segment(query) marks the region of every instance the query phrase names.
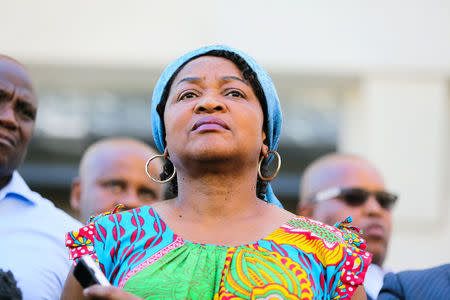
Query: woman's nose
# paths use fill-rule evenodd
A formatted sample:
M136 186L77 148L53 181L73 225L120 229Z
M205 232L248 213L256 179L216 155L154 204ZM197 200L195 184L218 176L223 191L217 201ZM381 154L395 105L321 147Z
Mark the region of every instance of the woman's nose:
M215 97L211 95L207 95L198 100L194 111L197 113L206 113L221 112L226 110L226 107L223 102L220 101Z

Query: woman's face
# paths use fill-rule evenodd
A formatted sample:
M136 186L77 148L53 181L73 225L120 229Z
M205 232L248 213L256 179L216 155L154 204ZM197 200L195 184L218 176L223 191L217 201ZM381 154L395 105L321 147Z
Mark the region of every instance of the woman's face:
M184 66L173 80L165 109L164 118L166 133L166 141L170 156L178 169L181 162L193 160L202 161L229 160L231 158L240 158L244 163L256 164L259 158L265 135L263 131L263 123L264 119L261 105L251 86L243 77L240 71L234 63L224 58L208 56L203 56L193 60Z

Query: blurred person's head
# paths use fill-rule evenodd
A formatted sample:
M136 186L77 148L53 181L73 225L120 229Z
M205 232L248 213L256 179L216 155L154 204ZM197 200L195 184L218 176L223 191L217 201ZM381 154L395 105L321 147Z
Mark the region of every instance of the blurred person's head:
M13 274L10 270L6 272L1 269L0 270L0 299L5 300L21 300L22 298L22 293L20 289L18 288L16 279L15 279Z
M145 172L145 166L148 159L157 153L150 147L139 141L128 138L112 138L102 140L90 146L85 152L81 160L79 168L79 176L73 181L70 202L73 209L80 212L80 216L84 222L91 216L111 210L118 204L123 204L126 210L150 204L163 199L163 185L150 181ZM162 163L157 160L153 160L148 169L156 177L162 170Z
M17 169L23 161L26 154L28 145L34 131L35 122L38 104L30 76L24 66L10 57L0 55L0 189L8 183L13 171Z
M391 209L397 197L385 191L385 186L382 176L374 166L366 160L357 156L337 154L331 154L318 159L308 166L302 177L300 201L298 207L298 214L332 225L343 220L348 216L353 217L353 223L362 230L362 237L366 239L367 245L367 250L373 254L373 263L382 266L385 258L391 233L392 222Z

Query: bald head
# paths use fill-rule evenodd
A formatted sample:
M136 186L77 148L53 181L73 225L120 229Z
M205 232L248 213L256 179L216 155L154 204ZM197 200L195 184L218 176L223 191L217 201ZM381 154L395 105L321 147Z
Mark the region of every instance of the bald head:
M301 185L301 194L300 203L305 203L311 200L311 197L323 190L333 187L352 187L364 185L372 189L380 188L384 190L384 182L382 176L372 164L363 158L354 155L340 154L329 154L316 160L309 165L302 176Z
M83 221L93 215L111 210L117 204L123 204L128 209L150 204L163 198L163 186L153 182L146 176L145 169L146 160L157 153L151 147L139 141L128 138L114 138L102 140L90 146L83 155L79 168L79 177L75 180L72 188L71 201L72 207L80 212ZM155 178L162 170L162 163L154 159L148 168Z
M25 70L26 69L24 65L17 60L9 56L2 54L0 54L0 60L3 60L11 62L20 66Z
M392 226L391 213L390 209L382 206L374 193L385 192L384 180L378 170L368 161L358 156L339 154L330 154L316 160L308 166L301 180L301 193L297 213L332 225L343 220L348 216L352 216L354 224L360 228L367 243L369 252L373 253L373 263L381 266L385 259ZM361 196L362 202L346 202L350 199L342 194L332 194L343 190L347 191L366 191L367 197ZM327 195L328 192L330 197L315 202L317 195Z
M27 67L17 60L11 57L6 55L0 54L0 64L3 68L7 67L8 68L12 68L7 71L15 70L11 73L17 73L13 75L21 78L21 79L33 94L36 98L37 98L35 94L34 86L32 82L31 77L27 68ZM34 99L35 100L37 101L37 99Z
M85 152L82 157L79 168L79 174L82 179L95 175L102 167L121 159L121 156L125 156L132 155L141 157L146 160L152 156L157 154L155 150L142 142L131 138L110 138L101 140L91 145ZM155 165L161 166L160 161L155 161ZM142 168L144 171L144 164Z

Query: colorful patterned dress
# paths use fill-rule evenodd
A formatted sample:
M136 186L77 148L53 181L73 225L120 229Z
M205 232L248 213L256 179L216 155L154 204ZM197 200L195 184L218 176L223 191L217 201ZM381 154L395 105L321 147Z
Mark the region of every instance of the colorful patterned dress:
M68 232L65 244L70 248L70 257L75 260L84 255L89 254L96 260L111 283L145 299L350 299L356 288L363 282L366 271L371 259L371 254L364 251L366 244L348 229L349 219L339 224L337 228L302 217L294 217L266 237L254 243L235 247L199 244L187 241L173 232L149 205L132 210L103 216L77 231Z

